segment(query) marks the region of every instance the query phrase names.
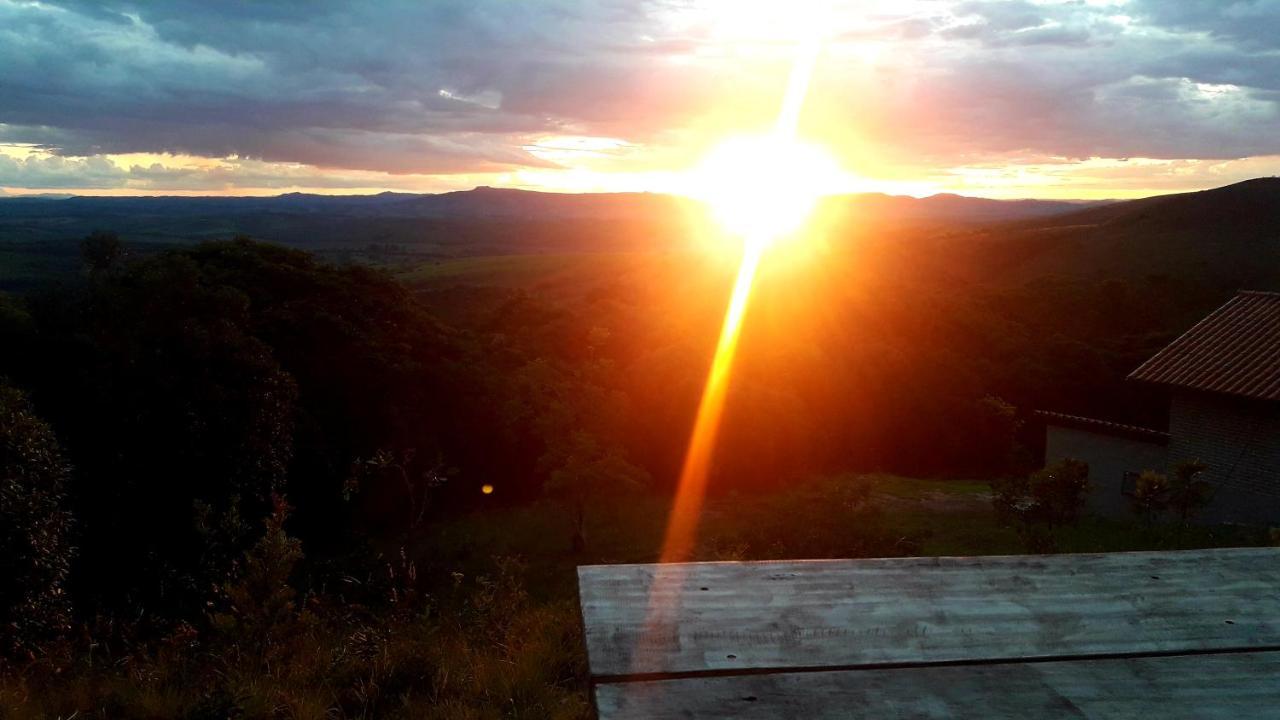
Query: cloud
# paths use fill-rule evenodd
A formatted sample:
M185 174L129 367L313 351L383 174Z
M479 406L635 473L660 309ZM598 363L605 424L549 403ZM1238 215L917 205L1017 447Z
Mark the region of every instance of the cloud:
M588 30L608 37L608 24L625 22L632 15L603 10L581 12L572 3L528 5L488 2L339 4L107 3L21 4L0 0L0 121L10 126L55 128L61 132L48 146L65 155L86 155L103 152L177 152L219 157L237 154L335 167L410 172L440 172L543 165L519 151L519 137L553 131L566 121L551 107L519 99L514 110L504 98L521 95L564 62L593 63L579 58L578 42ZM594 101L609 89L578 72L573 76L600 90Z
M1172 2L1165 0L1135 0L1126 10L1152 25L1170 30L1191 33L1203 33L1214 39L1237 45L1246 50L1275 51L1280 33L1280 0L1179 0Z
M418 0L213 3L196 0L50 0L40 3L0 0L0 143L32 143L47 151L38 161L0 161L0 183L10 187L96 188L231 187L339 177L340 187L399 187L431 177L554 171L579 160L528 151L556 136L614 138L633 144L625 170L669 169L723 132L757 129L773 114L791 56L785 33L804 5L718 0L529 0ZM831 38L806 107L806 127L826 130L855 166L864 153L884 165L945 168L1009 157L1225 159L1280 155L1280 0L939 1L841 0L824 26ZM137 153L220 160L218 172L162 161L163 172L111 159Z
M97 157L71 159L52 156L40 157L30 156L22 160L0 155L0 183L10 187L42 189L74 187L83 188L111 188L124 186L124 177L119 168L105 158Z
M973 162L1013 152L1068 157L1130 157L1216 159L1280 154L1280 121L1275 86L1280 80L1280 35L1271 36L1269 50L1237 41L1226 31L1209 34L1186 23L1142 24L1124 3L1075 3L967 2L951 6L934 5L927 18L935 31L921 41L895 45L872 72L828 68L812 102L827 106L816 114L844 113L853 134L874 139L878 153L905 161L946 163ZM1165 20L1144 12L1145 23Z
M148 194L171 192L233 193L237 191L293 190L297 189L366 191L374 189L441 190L468 187L467 182L439 184L438 176L416 174L392 174L374 171L344 170L322 170L313 166L294 163L277 163L247 158L232 158L210 161L188 156L160 156L157 160L121 163L120 156L95 155L84 157L63 157L37 151L22 157L0 156L0 185L31 190L70 190L131 191Z

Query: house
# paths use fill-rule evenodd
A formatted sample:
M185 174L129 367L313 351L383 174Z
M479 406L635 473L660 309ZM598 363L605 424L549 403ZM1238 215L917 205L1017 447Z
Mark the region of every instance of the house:
M1181 461L1198 460L1208 465L1204 476L1215 488L1215 498L1203 516L1206 521L1280 524L1280 293L1243 290L1131 373L1129 380L1167 387L1170 399L1168 432L1046 412L1040 414L1046 421L1046 464L1070 457L1089 462L1093 493L1090 503L1099 513L1114 515L1126 512L1133 481L1144 470L1170 471Z

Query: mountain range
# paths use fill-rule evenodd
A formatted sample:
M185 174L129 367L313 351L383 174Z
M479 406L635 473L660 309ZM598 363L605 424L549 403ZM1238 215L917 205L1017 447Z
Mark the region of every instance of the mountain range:
M399 253L402 260L538 253L620 252L673 246L696 232L703 216L697 203L680 197L650 193L564 194L483 187L439 194L384 193L375 195L337 196L294 193L270 197L0 197L0 286L13 286L13 278L33 275L25 267L75 267L76 242L95 229L115 231L132 244L178 244L243 235L353 260L372 247L383 255ZM919 262L945 265L953 276L977 282L1003 278L1018 282L1041 276L1137 277L1170 273L1199 273L1224 286L1280 287L1280 177L1251 180L1211 190L1113 202L994 200L945 194L919 198L870 193L826 198L824 207L838 210L834 233L853 242L912 239L899 252L919 254Z
M676 196L651 193L554 193L481 186L471 190L436 194L384 193L369 195L326 195L291 193L267 197L205 196L147 196L125 197L89 196L8 196L0 206L0 218L20 218L118 216L126 214L168 217L216 213L239 215L260 213L442 219L635 219L697 206L695 202ZM911 220L946 220L981 221L1041 217L1080 209L1081 203L1035 200L991 200L944 193L924 198L869 193L828 198L828 202L848 205L883 216Z

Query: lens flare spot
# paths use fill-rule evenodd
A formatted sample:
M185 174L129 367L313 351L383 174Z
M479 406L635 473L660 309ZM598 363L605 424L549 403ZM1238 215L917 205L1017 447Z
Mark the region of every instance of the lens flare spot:
M491 495L494 491L494 486L491 484L485 484L481 486L481 492L486 495Z

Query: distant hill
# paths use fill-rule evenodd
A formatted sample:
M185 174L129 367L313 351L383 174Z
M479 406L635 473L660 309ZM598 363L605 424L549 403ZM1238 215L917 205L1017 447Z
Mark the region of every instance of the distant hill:
M171 217L217 214L243 215L258 213L416 218L477 219L524 219L639 218L659 213L694 209L698 203L677 196L649 193L553 193L480 186L471 190L435 194L385 193L373 195L324 195L292 193L269 197L177 196L113 197L72 195L52 204L48 196L9 196L0 206L0 219L60 216L84 218L98 216L105 218L132 215ZM885 219L948 221L986 221L1048 216L1080 209L1079 203L1031 200L1002 201L943 194L922 198L868 193L830 198L827 203L848 206L860 212L872 212Z
M472 190L430 195L415 196L387 210L419 217L486 218L639 218L688 209L693 205L690 201L674 196L649 193L624 193L590 194L552 193L486 187L482 186Z
M472 190L437 194L388 193L344 196L292 193L270 197L175 196L129 197L79 196L64 198L26 196L0 198L0 251L24 257L0 269L0 287L15 287L13 279L49 277L77 264L75 243L93 230L113 230L133 245L169 245L228 238L238 234L347 259L401 262L413 259L539 253L612 252L682 245L707 218L701 204L683 197L649 193L571 194L479 187ZM861 233L891 227L943 226L1043 216L1079 208L1067 203L1032 201L996 201L945 195L921 199L868 194L828 199L827 204L848 213Z
M51 276L77 264L75 242L95 229L114 230L132 244L170 245L242 235L324 253L329 257L399 264L446 258L541 253L619 252L673 246L696 232L704 217L697 202L673 196L647 193L569 194L480 187L472 190L438 194L383 193L375 195L337 196L294 193L271 197L0 197L0 255L9 267L0 267L0 287L15 287L19 279ZM871 193L827 198L823 209L834 212L833 237L846 237L852 244L887 239L890 254L901 254L898 272L921 273L933 266L939 276L960 281L1020 283L1047 276L1094 278L1198 274L1222 287L1274 287L1280 285L1280 178L1262 178L1216 189L1119 202L1090 203L1029 200L1000 201L946 194L917 198Z
M970 197L953 194L939 194L922 198L871 193L838 197L831 201L843 206L844 210L856 216L872 217L882 222L893 221L987 223L1056 216L1078 211L1082 208L1106 205L1108 201L1086 202L1031 200L998 200Z
M1059 215L1039 226L1083 225L1106 226L1109 230L1136 229L1146 232L1158 230L1180 232L1187 229L1204 230L1209 229L1271 233L1280 227L1280 177L1268 177L1249 180L1209 190L1156 196L1137 200L1118 202Z
M1048 275L1115 276L1137 277L1195 272L1219 284L1243 287L1280 287L1280 178L1259 178L1214 189L1119 202L982 230L967 238L974 255L968 259L970 270L980 277L999 272L1015 280Z
M689 202L672 196L642 193L594 194L565 194L479 187L472 190L437 194L384 193L372 195L326 195L291 193L271 197L189 196L144 196L136 197L68 196L53 204L44 196L9 196L0 205L0 218L65 216L76 217L139 215L170 217L216 214L245 215L258 213L411 218L520 218L525 219L629 217L668 211Z

